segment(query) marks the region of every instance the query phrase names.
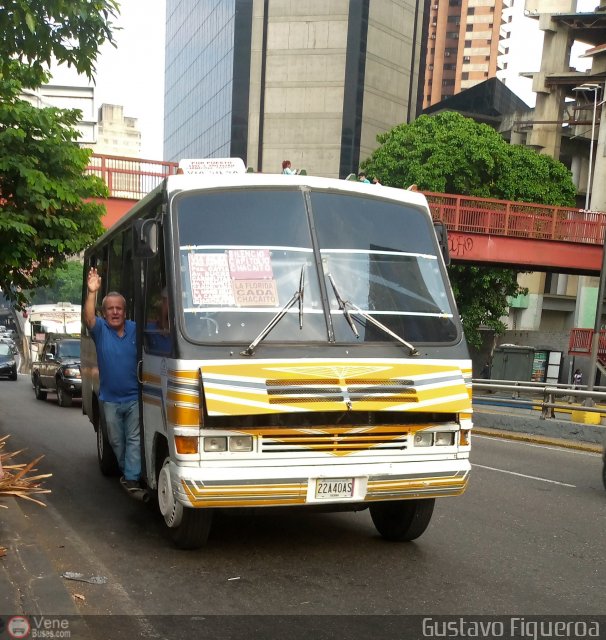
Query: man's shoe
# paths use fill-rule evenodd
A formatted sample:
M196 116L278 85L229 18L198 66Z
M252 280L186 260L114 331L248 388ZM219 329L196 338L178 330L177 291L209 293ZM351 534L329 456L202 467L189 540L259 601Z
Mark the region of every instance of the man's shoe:
M130 496L136 499L145 501L145 500L148 495L146 490L142 488L140 482L135 480L127 480L123 475L120 479L121 485Z

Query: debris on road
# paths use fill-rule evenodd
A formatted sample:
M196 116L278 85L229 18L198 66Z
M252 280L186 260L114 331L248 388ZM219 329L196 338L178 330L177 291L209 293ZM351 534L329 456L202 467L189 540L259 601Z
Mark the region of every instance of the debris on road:
M94 584L103 584L107 583L107 578L103 576L94 576L86 577L84 574L75 572L65 572L60 576L66 579Z

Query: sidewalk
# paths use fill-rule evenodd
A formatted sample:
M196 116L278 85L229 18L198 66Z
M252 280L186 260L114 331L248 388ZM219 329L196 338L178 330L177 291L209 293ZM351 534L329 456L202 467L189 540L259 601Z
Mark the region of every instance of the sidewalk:
M55 571L47 555L36 544L37 536L34 525L22 510L18 498L11 498L2 499L2 504L8 507L0 509L0 546L7 547L6 555L1 559L0 568L1 583L0 592L0 616L48 614L78 616L79 612L71 596L65 588L61 578Z
M473 398L473 416L474 432L524 440L601 453L606 443L606 426L575 422L571 419L573 410L582 410L582 406L572 405L569 411L556 410L556 418L542 419L540 409L526 408L508 404L506 398L487 395Z

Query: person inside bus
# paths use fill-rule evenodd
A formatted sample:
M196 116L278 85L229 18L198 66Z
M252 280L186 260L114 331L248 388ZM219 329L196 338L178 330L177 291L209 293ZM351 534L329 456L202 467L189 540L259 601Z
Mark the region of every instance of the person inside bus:
M160 300L156 305L157 310L154 318L147 322L145 326L145 340L146 348L151 352L166 354L170 353L172 349L172 342L169 330L169 310L168 293L165 286L161 292Z
M95 311L97 293L101 287L101 279L96 268L90 267L87 279L87 294L84 307L84 319L96 347L100 384L100 401L108 432L108 437L123 475L120 481L128 493L134 497L139 497L143 494L140 483L141 467L140 434L138 392L136 323L126 319L126 301L119 292L110 292L102 299L102 317L97 317Z

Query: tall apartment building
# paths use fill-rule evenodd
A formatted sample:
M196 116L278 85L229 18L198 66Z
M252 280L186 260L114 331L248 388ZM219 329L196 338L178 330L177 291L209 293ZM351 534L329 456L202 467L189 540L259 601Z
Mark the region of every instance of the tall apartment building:
M426 108L490 78L495 77L504 64L500 58L508 54L509 26L512 20L511 9L514 0L430 0L424 30L427 35L427 46L421 107Z
M282 159L290 159L293 167L306 169L310 173L332 177L346 177L378 146L376 135L415 118L424 3L416 0L300 0L293 2L274 0L167 0L164 131L164 159L173 160L190 157L238 156L257 171L280 172Z

